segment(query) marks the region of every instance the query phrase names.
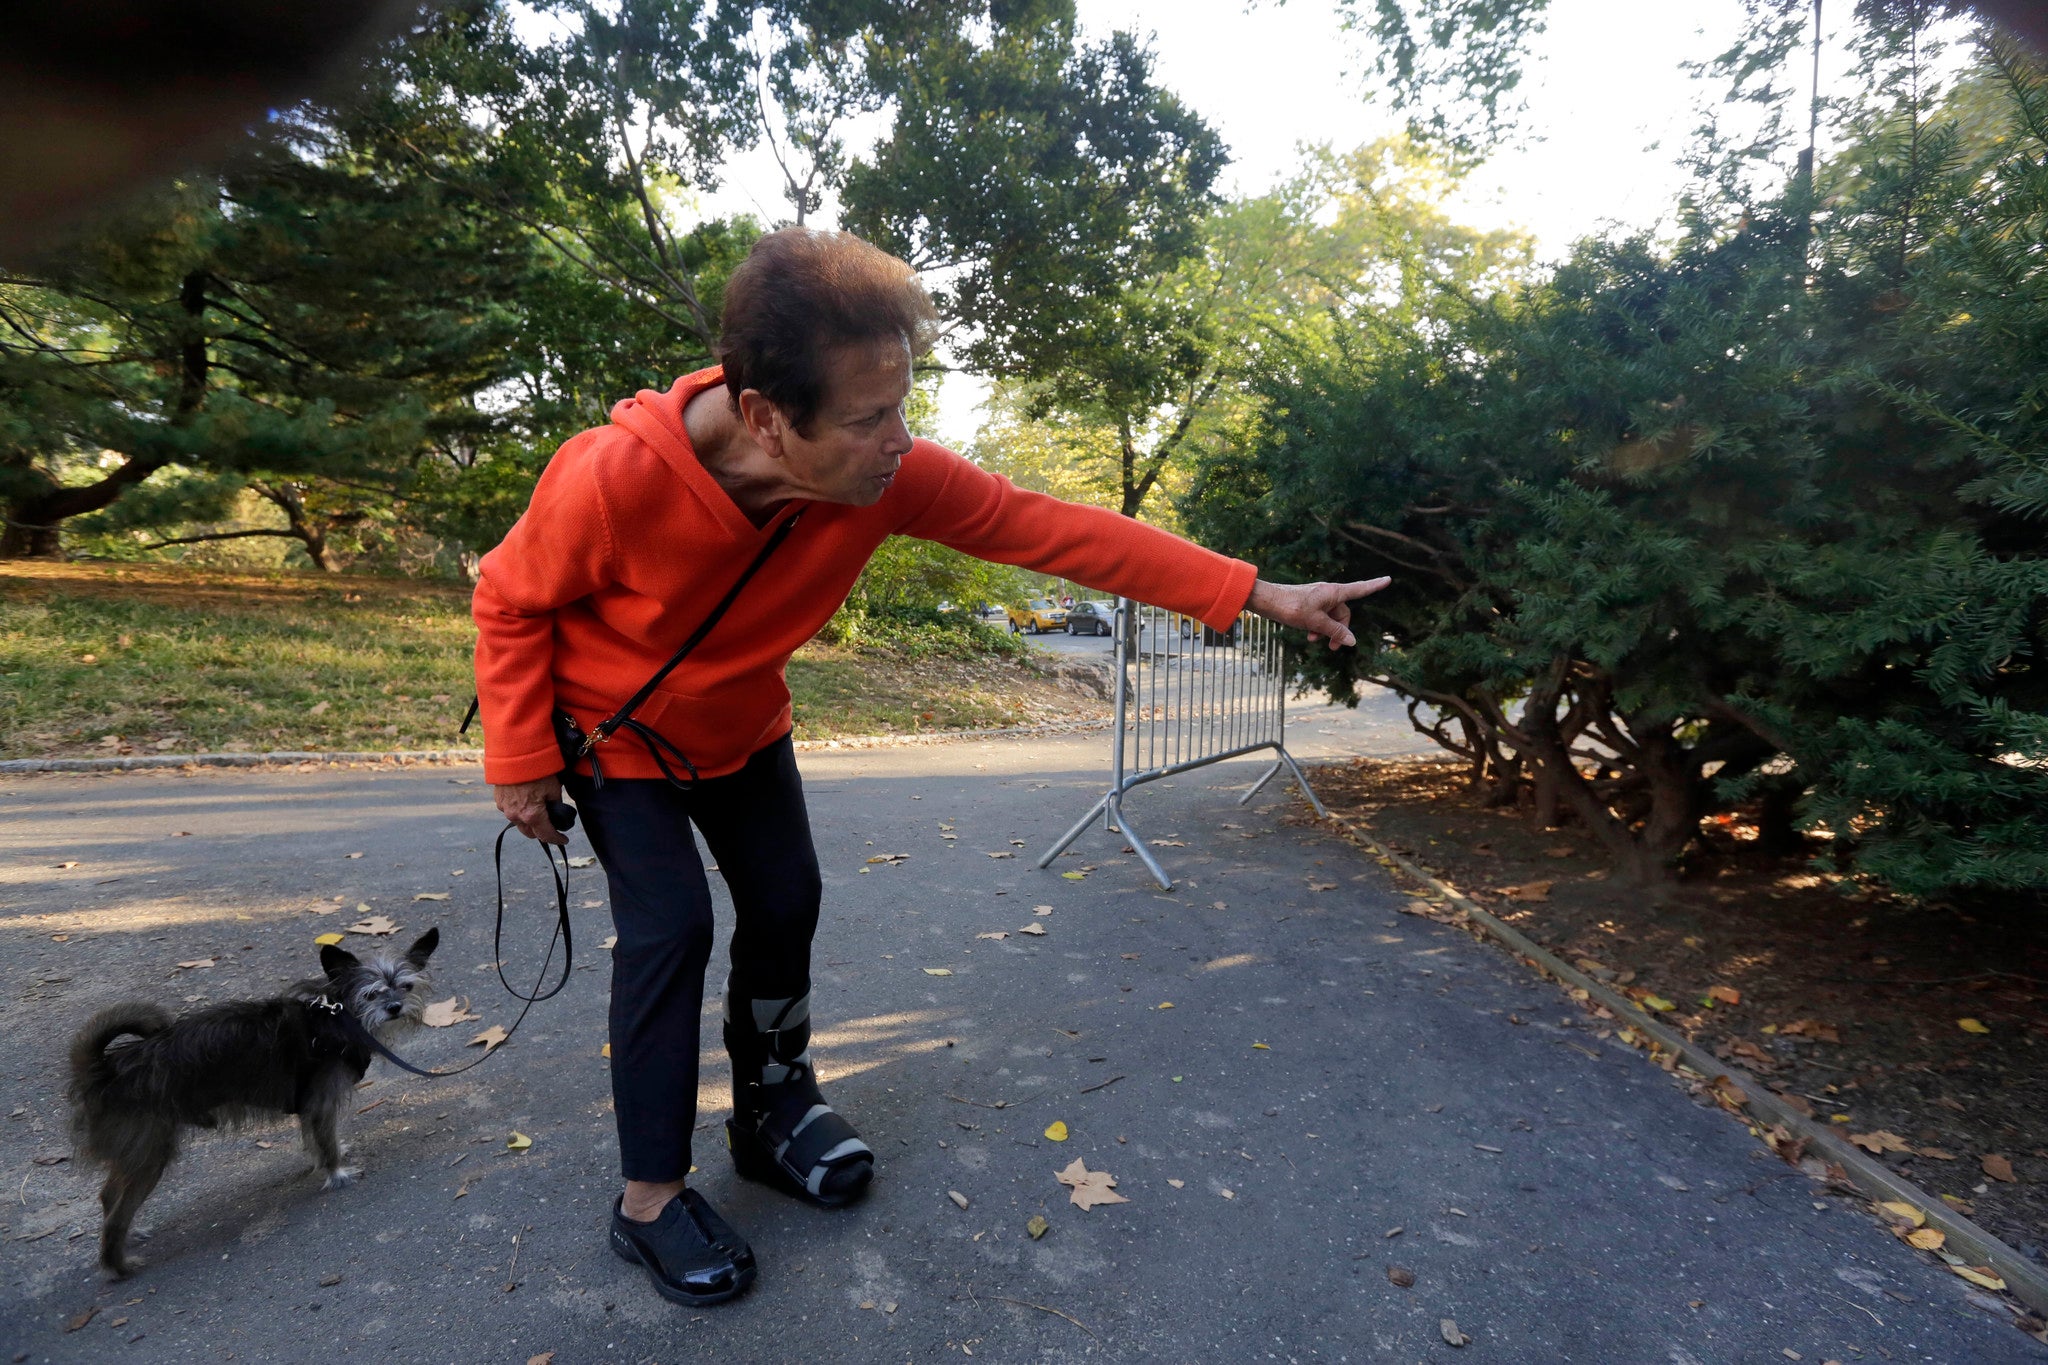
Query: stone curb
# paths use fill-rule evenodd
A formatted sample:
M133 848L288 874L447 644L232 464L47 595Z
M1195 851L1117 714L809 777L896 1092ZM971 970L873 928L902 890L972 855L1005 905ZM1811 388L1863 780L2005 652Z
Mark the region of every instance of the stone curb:
M274 766L389 764L394 765L479 763L484 756L480 748L417 751L277 751L242 753L167 754L97 757L0 760L0 775L78 772L120 772L204 767L247 768ZM814 751L920 745L977 740L1078 733L1109 728L1111 720L1103 719L988 729L845 737L840 739L795 741L797 750Z
M137 755L112 757L23 759L0 761L0 774L72 772L114 772L175 769L194 767L243 768L283 765L454 763L480 762L482 755L480 748L419 751L338 751L334 752L288 751Z
M1544 974L1582 990L1632 1027L1706 1076L1725 1075L1748 1094L1747 1111L1801 1136L1850 1174L1861 1188L1880 1192L1875 1198L1903 1201L1924 1212L1927 1224L1946 1235L1946 1249L1996 1271L2013 1297L2037 1313L2048 1314L2048 1273L1997 1237L1951 1209L1946 1204L1844 1141L1834 1130L1790 1109L1746 1070L1722 1060L1654 1019L1637 1003L1581 972L1494 916L1424 868L1378 843L1352 822L1333 813L1329 820L1351 839L1456 906L1474 925Z

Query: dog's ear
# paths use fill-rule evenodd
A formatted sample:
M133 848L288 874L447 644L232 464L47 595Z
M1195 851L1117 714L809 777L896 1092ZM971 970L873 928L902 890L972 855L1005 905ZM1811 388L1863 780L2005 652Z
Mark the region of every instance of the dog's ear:
M353 954L336 945L329 944L321 947L320 961L323 969L330 980L339 981L352 971L361 968L360 960Z
M416 969L423 968L429 958L438 946L439 938L438 927L431 927L414 942L405 954L405 960Z

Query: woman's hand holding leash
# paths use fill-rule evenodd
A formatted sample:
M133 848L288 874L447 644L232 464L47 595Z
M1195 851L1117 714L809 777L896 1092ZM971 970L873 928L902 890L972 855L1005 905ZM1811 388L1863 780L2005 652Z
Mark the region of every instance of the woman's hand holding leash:
M1322 582L1298 585L1283 585L1257 580L1246 608L1282 625L1304 629L1311 641L1326 640L1331 650L1356 644L1355 636L1350 629L1350 602L1376 593L1391 584L1391 577L1343 583Z
M493 786L493 793L498 810L527 837L558 846L566 846L568 822L556 823L554 807L566 811L573 809L562 805L562 784L557 776L533 782Z

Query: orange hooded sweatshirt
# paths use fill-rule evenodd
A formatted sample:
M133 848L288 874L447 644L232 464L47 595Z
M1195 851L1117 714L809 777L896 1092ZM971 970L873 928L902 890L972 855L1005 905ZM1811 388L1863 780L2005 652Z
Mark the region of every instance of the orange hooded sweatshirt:
M475 661L488 783L509 784L541 779L563 770L550 715L559 705L586 731L613 712L671 656L745 568L787 512L756 528L697 460L682 421L687 402L724 379L716 367L682 377L666 392L645 390L613 407L610 424L578 434L561 447L538 482L528 508L501 544L483 558L472 610L479 631ZM982 559L1021 566L1194 615L1220 630L1235 620L1250 595L1256 569L1115 513L1023 490L933 443L918 440L903 458L897 478L874 506L814 504L710 634L635 714L688 756L704 778L731 773L792 727L784 665L841 605L877 546L894 533L933 540ZM661 775L641 741L624 730L600 751L607 777L653 778Z

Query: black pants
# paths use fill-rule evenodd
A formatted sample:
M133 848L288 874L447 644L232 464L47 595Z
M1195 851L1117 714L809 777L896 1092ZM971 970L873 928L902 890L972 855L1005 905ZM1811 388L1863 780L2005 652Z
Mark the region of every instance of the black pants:
M757 753L736 773L702 781L688 794L662 780L609 780L598 789L585 777L567 781L608 880L617 940L613 950L610 1026L612 1080L624 1178L659 1183L683 1178L690 1166L699 1074L699 1026L714 933L708 877L688 826L700 830L735 901L735 920L730 949L732 987L748 999L797 997L809 990L810 947L818 916L822 885L791 741L787 736Z

